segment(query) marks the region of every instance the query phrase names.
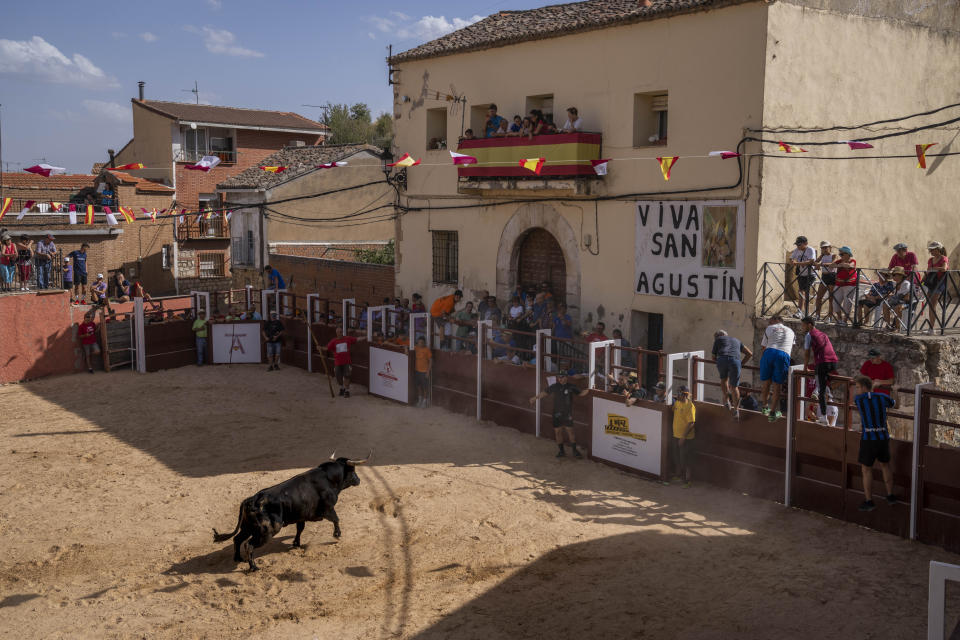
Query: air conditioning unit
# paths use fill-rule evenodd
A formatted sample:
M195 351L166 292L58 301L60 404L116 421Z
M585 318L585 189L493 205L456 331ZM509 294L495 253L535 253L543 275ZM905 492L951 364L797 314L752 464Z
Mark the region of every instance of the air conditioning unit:
M289 146L294 147L302 147L306 146L306 145L305 141L301 140L291 140Z

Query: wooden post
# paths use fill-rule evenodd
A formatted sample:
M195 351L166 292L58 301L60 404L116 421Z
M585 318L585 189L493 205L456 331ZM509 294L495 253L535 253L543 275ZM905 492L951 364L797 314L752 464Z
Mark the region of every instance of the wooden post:
M109 340L106 325L106 321L107 315L104 308L99 308L100 322L101 346L101 354L105 372L110 372L109 351Z

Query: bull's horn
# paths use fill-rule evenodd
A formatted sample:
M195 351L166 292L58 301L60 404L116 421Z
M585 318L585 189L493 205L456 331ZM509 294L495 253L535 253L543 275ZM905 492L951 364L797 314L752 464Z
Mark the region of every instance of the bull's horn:
M347 463L353 466L362 465L368 462L372 458L373 450L372 448L365 459L356 460L348 459Z
M336 450L334 450L329 459L332 460L330 461L336 460Z

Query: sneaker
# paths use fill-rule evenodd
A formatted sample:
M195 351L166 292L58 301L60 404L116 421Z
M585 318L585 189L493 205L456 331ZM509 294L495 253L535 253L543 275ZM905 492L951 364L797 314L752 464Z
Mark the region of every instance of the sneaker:
M929 328L926 333L928 334L926 335L935 335L935 329L933 328Z
M344 394L344 388L341 387L338 395L342 397Z
M892 494L890 494L886 496L887 503L890 505L894 505L895 504L899 501L896 495Z
M741 419L740 409L735 409L733 415L734 419L738 421Z
M578 459L582 459L583 455L581 453L578 449L574 449L573 452L573 456Z
M275 364L274 366L274 370L280 370L280 368L278 364Z
M773 412L768 414L768 421L770 422L774 422L778 419L782 417L782 412L779 410L777 410Z
M732 405L729 399L725 399L724 402L724 406L728 411L733 409Z
M765 416L769 416L770 414L770 408L765 406L761 410L761 414Z
M93 368L89 368L88 372L91 374L95 373Z
M344 392L344 396L345 398L349 398L350 397L350 393L349 390L345 390Z
M81 299L79 304L84 305L86 305L87 304L85 298L84 298L82 299Z
M862 512L867 512L875 510L876 506L872 500L867 500L859 505L858 510Z

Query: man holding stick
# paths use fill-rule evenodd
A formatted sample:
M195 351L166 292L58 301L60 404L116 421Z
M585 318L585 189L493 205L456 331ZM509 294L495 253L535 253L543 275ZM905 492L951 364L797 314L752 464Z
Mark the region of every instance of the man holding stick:
M346 398L350 398L350 378L352 370L352 360L350 352L350 346L361 340L353 336L345 336L341 325L336 326L336 337L329 342L325 349L328 354L334 354L335 373L340 389L339 395Z

